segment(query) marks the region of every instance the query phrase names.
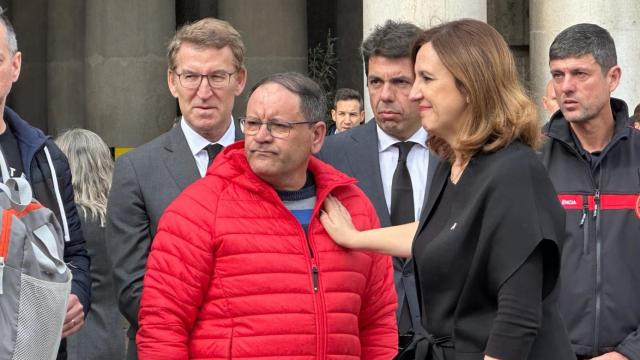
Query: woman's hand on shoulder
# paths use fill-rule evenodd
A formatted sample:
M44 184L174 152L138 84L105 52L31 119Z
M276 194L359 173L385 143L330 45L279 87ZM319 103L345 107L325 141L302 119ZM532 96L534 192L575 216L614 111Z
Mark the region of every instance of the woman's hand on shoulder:
M320 215L320 221L327 232L336 243L344 247L351 248L356 248L358 242L357 239L359 232L354 226L350 215L348 211L341 202L331 195L329 195L325 200Z

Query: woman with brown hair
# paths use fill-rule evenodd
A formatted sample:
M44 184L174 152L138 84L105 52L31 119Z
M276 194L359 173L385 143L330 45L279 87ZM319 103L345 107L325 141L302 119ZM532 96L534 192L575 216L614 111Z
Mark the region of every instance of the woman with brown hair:
M413 347L416 359L450 360L493 359L575 359L555 303L562 241L564 237L564 214L545 170L535 155L540 139L535 106L519 84L513 58L506 43L492 27L477 20L460 20L443 24L425 31L414 43L413 54L416 78L411 93L412 100L418 103L422 124L429 134L428 145L445 160L437 168L420 222L359 233L351 224L347 211L334 199L327 200L321 220L336 242L346 247L376 251L396 256L413 256L423 324L428 333ZM405 353L398 358L410 358Z

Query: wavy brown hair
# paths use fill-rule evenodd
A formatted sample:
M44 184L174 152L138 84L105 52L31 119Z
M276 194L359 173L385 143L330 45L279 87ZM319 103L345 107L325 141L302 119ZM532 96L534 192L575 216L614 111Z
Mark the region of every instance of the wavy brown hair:
M415 64L417 54L421 47L430 42L443 64L453 76L460 92L469 98L471 117L460 126L456 144L448 144L440 137L429 135L428 143L431 149L443 158L453 162L455 156L451 145L461 154L462 160L467 160L477 151L496 151L517 140L537 149L540 144L540 132L535 105L527 95L519 81L513 57L508 46L502 37L494 28L480 21L469 19L463 19L442 24L425 31L418 36L412 47L412 58Z

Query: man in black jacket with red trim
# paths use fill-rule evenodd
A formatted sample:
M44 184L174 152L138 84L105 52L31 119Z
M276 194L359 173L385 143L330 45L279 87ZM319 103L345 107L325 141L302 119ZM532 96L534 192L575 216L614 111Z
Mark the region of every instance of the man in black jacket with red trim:
M74 200L70 169L66 158L53 141L40 130L30 125L11 109L5 106L7 97L13 84L19 77L21 65L21 54L17 49L17 43L15 33L9 21L0 8L0 111L3 115L0 125L0 143L12 177L24 176L30 182L35 199L54 212L64 231L65 240L64 261L68 264L73 276L72 287L64 323L62 337L70 335L78 331L84 323L84 318L90 307L91 280L89 273L90 259L87 253ZM62 342L59 358L66 359L66 353ZM52 172L57 175L57 184L52 181Z
M640 360L640 221L640 131L631 128L626 103L610 96L620 82L621 70L617 63L614 40L606 30L594 24L577 24L561 32L552 43L549 53L551 74L560 109L543 128L548 140L543 148L542 157L567 215L566 220L567 235L562 254L560 309L570 335L574 350L579 359L618 360Z

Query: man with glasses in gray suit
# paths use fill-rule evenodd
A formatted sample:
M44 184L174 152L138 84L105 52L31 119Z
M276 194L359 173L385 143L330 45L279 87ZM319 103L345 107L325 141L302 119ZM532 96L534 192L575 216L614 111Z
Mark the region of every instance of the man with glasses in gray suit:
M246 70L243 64L245 48L238 32L228 22L209 18L184 26L178 30L168 47L168 85L172 95L177 99L182 115L179 121L172 129L146 144L122 156L116 161L111 192L109 198L107 220L107 240L109 244L109 255L113 265L120 310L130 324L127 359L137 359L135 340L138 324L137 320L143 280L149 250L161 216L166 208L185 188L197 179L203 177L207 168L222 148L242 137L241 129L234 122L231 115L235 97L241 94L246 82Z

